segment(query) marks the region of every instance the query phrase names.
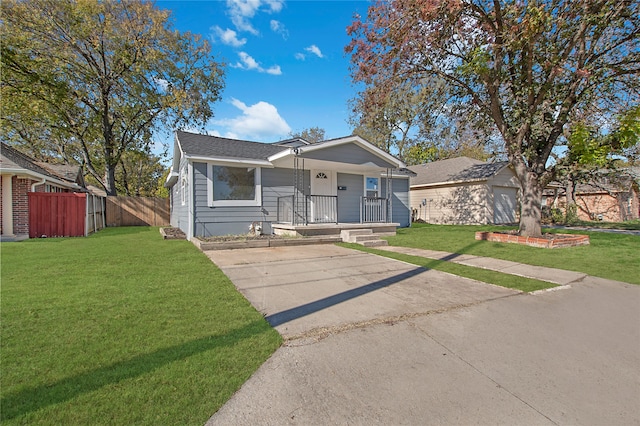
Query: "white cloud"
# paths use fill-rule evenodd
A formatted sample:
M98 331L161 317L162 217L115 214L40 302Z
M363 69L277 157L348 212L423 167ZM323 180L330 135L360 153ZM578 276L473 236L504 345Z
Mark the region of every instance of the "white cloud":
M302 53L297 53L294 55L296 59L301 60L305 60L306 56Z
M228 12L233 23L239 31L245 31L255 35L260 33L254 28L250 21L260 9L270 13L276 13L281 11L285 0L227 0L227 4Z
M255 59L245 52L242 51L238 53L241 62L237 62L237 63L230 66L237 68L248 70L254 70L263 73L267 73L273 75L281 75L282 73L281 69L279 65L275 65L271 67L266 69L261 66Z
M288 39L289 33L284 24L279 21L275 20L271 20L270 23L270 27L272 31L276 33L281 35L285 40Z
M312 45L308 47L304 49L304 50L309 52L319 57L319 58L323 58L324 57L320 49L315 45Z
M238 47L242 46L247 42L246 38L238 39L236 31L229 29L223 30L220 26L215 26L210 29L214 31L215 35L216 36L212 35L212 39L215 41L216 38L220 40L224 44L229 45L234 47Z
M279 114L275 106L266 102L262 101L250 106L237 99L232 98L231 103L243 113L235 118L214 121L213 124L221 125L226 128L225 137L236 138L242 138L261 141L272 140L276 138L286 136L291 132L291 128ZM214 133L221 134L215 130L208 133Z

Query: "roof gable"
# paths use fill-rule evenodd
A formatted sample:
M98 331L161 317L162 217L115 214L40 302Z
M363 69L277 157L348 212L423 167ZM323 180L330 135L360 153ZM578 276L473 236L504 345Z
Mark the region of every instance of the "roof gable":
M457 157L453 158L409 167L408 168L417 175L411 178L411 186L430 185L458 182L467 182L487 180L495 175L508 165L507 161L492 163L488 163L467 157Z

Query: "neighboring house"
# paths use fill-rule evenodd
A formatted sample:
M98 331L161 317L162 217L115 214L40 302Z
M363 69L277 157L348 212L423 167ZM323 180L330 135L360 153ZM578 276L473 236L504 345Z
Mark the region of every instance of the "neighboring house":
M52 165L38 162L5 143L1 143L0 157L1 193L2 204L0 212L1 220L1 236L3 241L27 239L29 235L29 192L77 192L82 191L84 183L79 167Z
M421 220L428 223L447 224L505 224L517 222L518 209L518 194L520 186L514 172L506 162L488 163L466 157L460 157L408 167L417 175L411 178L410 193L410 204L414 220Z
M405 227L410 225L408 172L401 161L357 136L351 136L311 144L300 138L270 144L230 139L178 131L175 135L173 162L166 184L171 193L171 225L183 230L188 237L245 234L252 228L267 234L319 225L342 224L382 223Z
M577 208L577 216L579 220L592 221L621 222L640 218L639 198L640 194L640 166L621 170L613 174L605 173L587 183L578 183L575 188L574 195ZM543 200L543 207L566 209L566 189L561 184L554 182L545 189Z

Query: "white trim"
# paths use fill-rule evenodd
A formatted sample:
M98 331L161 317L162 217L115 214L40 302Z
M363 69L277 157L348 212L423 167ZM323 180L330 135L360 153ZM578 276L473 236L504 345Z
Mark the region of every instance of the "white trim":
M221 157L214 157L192 156L187 155L185 158L192 161L196 162L215 163L215 165L227 166L232 167L250 166L257 167L265 167L272 168L274 167L272 163L268 161L262 160L250 160L240 159Z
M195 217L194 198L193 181L194 183L193 174L193 166L191 162L187 162L188 178L188 183L187 188L189 189L188 204L188 223L187 240L191 240L194 236L194 227Z
M294 150L291 148L287 149L285 149L282 151L269 157L268 158L269 162L273 162L283 158L285 158L289 156L294 155Z
M208 207L253 207L262 205L261 167L255 167L254 178L254 200L214 200L213 195L213 166L234 167L238 167L238 164L230 166L226 164L211 163L207 163L207 203Z
M179 189L180 193L180 197L181 205L184 206L187 202L187 192L186 192L189 185L188 184L188 177L183 174L180 178L180 185Z
M2 175L10 174L20 179L28 179L32 180L36 179L40 180L44 180L48 183L53 183L59 185L64 188L73 189L82 189L78 184L69 182L62 181L62 180L26 169L20 168L2 168L0 171ZM43 182L38 184L45 183Z
M3 232L2 235L8 237L15 237L13 223L13 195L12 180L14 175L10 174L2 174L2 207L3 211L2 220L2 228Z

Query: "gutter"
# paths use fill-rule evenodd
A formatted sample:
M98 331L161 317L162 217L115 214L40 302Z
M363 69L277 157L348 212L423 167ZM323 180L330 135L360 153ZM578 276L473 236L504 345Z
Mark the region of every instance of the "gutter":
M40 180L42 181L32 183L31 188L31 192L35 192L35 187L46 183L47 179L48 178L44 177Z

